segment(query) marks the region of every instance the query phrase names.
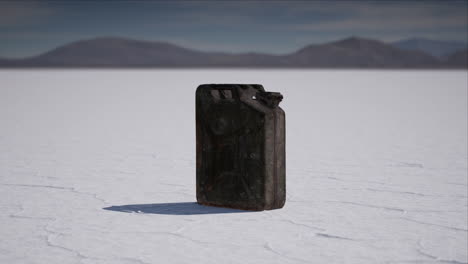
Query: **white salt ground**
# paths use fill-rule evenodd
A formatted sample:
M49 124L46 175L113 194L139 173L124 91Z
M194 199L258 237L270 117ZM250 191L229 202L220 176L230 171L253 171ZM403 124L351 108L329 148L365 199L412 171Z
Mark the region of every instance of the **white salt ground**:
M265 70L2 70L0 78L0 263L144 263L269 263L467 263L468 220L467 213L467 99L468 75L466 71L377 71ZM283 210L248 212L195 205L195 146L194 91L201 83L262 83L267 90L281 92L285 97L281 105L286 112L287 134L287 201Z

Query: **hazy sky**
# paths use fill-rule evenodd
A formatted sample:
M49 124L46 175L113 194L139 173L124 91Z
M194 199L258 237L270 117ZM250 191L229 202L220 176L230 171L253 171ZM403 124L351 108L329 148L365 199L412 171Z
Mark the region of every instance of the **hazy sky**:
M330 41L352 36L358 36L389 41L415 37L422 37L440 40L450 40L467 41L468 27L467 23L468 1L287 1L176 1L143 1L139 0L117 1L65 1L0 1L0 57L21 57L35 55L66 43L81 39L103 36L118 36L138 39L167 41L187 47L203 50L229 51L233 52L252 51L279 53L290 52L309 44Z

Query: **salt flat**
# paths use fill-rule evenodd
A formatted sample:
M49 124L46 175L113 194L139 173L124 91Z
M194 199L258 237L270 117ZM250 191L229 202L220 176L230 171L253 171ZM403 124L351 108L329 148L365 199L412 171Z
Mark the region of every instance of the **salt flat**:
M248 70L3 70L0 76L0 263L331 263L467 263L468 226L467 211L467 97L468 75L466 71L374 71ZM267 90L281 92L285 98L281 105L286 112L287 133L287 201L284 209L259 212L248 212L195 205L195 88L202 83L262 83Z

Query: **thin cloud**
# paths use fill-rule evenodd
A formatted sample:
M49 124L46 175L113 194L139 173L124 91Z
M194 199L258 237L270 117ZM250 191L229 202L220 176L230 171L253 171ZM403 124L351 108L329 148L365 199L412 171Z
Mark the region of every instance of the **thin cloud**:
M467 13L467 5L456 5L433 3L417 3L411 2L405 5L375 3L371 2L363 5L355 5L347 3L322 7L314 6L308 6L302 10L293 9L288 11L292 14L298 12L302 14L309 12L317 12L318 8L321 12L340 13L346 14L346 16L338 16L331 20L327 20L297 23L282 25L283 30L291 30L306 33L338 33L349 32L349 34L358 35L370 34L380 36L381 40L394 40L403 38L410 33L417 36L432 36L436 38L442 38L447 39L448 35L455 39L466 41L467 35L459 32L467 32L468 28Z
M38 20L43 19L52 15L56 12L53 8L41 4L37 2L12 2L6 1L8 2L0 2L0 27L7 27L28 24L34 23Z

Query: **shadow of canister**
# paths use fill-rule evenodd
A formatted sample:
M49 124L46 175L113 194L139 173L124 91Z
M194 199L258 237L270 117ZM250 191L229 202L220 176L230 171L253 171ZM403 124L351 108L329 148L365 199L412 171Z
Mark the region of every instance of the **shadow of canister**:
M134 204L115 206L113 206L102 208L106 210L129 213L155 214L174 215L189 215L212 214L241 213L247 213L253 211L246 211L234 209L225 208L208 206L204 206L194 202L182 202L178 203L167 203L145 204Z

